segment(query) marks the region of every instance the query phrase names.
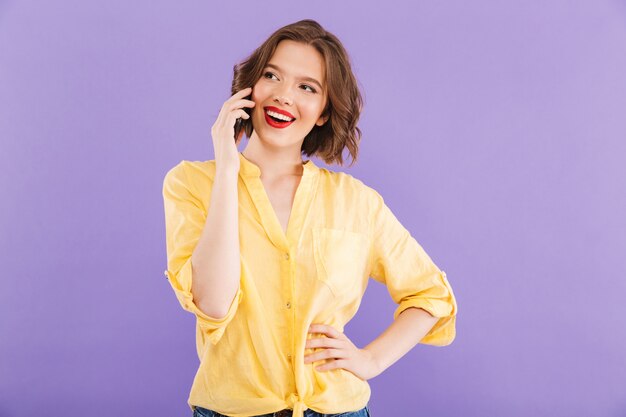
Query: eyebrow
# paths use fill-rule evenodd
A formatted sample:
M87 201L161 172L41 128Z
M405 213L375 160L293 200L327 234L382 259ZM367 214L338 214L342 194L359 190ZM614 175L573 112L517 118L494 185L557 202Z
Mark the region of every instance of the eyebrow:
M323 88L320 82L319 82L314 78L306 76L304 77L300 77L300 80L307 81L317 84L320 89L324 89ZM275 69L279 71L283 71L278 67L279 66L269 63L265 66L268 67L270 67Z

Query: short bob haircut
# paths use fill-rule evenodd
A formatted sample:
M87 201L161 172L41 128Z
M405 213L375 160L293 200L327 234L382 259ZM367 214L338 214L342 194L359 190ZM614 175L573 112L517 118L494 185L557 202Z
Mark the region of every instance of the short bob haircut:
M261 77L263 71L281 40L291 40L313 46L322 56L325 62L327 97L327 103L321 115L330 117L322 126L315 125L304 139L300 153L310 156L316 155L329 164L336 162L343 166L342 152L347 146L352 160L351 166L356 160L362 131L356 125L363 107L363 100L354 75L352 71L349 57L344 47L337 37L324 29L320 24L313 20L305 19L285 26L275 31L267 40L242 62L234 66L234 74L232 84L231 95L247 87L252 87ZM235 138L244 129L246 136L250 138L253 131L251 119L242 119L235 127ZM243 108L246 113L251 114L251 109Z

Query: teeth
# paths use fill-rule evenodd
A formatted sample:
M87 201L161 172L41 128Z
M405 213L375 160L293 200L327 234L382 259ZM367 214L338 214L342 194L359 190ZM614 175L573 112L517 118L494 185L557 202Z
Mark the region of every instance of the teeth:
M282 114L267 110L266 113L271 116L281 120L287 121L291 121L295 119L290 118Z

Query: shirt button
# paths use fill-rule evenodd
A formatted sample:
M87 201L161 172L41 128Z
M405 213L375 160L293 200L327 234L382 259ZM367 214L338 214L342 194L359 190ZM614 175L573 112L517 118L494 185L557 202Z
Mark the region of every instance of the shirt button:
M165 279L169 279L167 270L164 271L164 276L167 278Z
M289 253L285 253L284 255L284 259L287 260L289 259Z
M286 306L289 310L291 308L291 304L289 300L286 304Z
M287 354L287 357L290 361L292 357L291 354Z

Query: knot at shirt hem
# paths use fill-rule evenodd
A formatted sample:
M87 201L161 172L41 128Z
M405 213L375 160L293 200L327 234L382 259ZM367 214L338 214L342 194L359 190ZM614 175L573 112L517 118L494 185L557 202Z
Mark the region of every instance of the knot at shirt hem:
M304 411L308 408L304 402L300 398L297 394L290 394L288 401L287 407L293 409L293 417L304 417Z

